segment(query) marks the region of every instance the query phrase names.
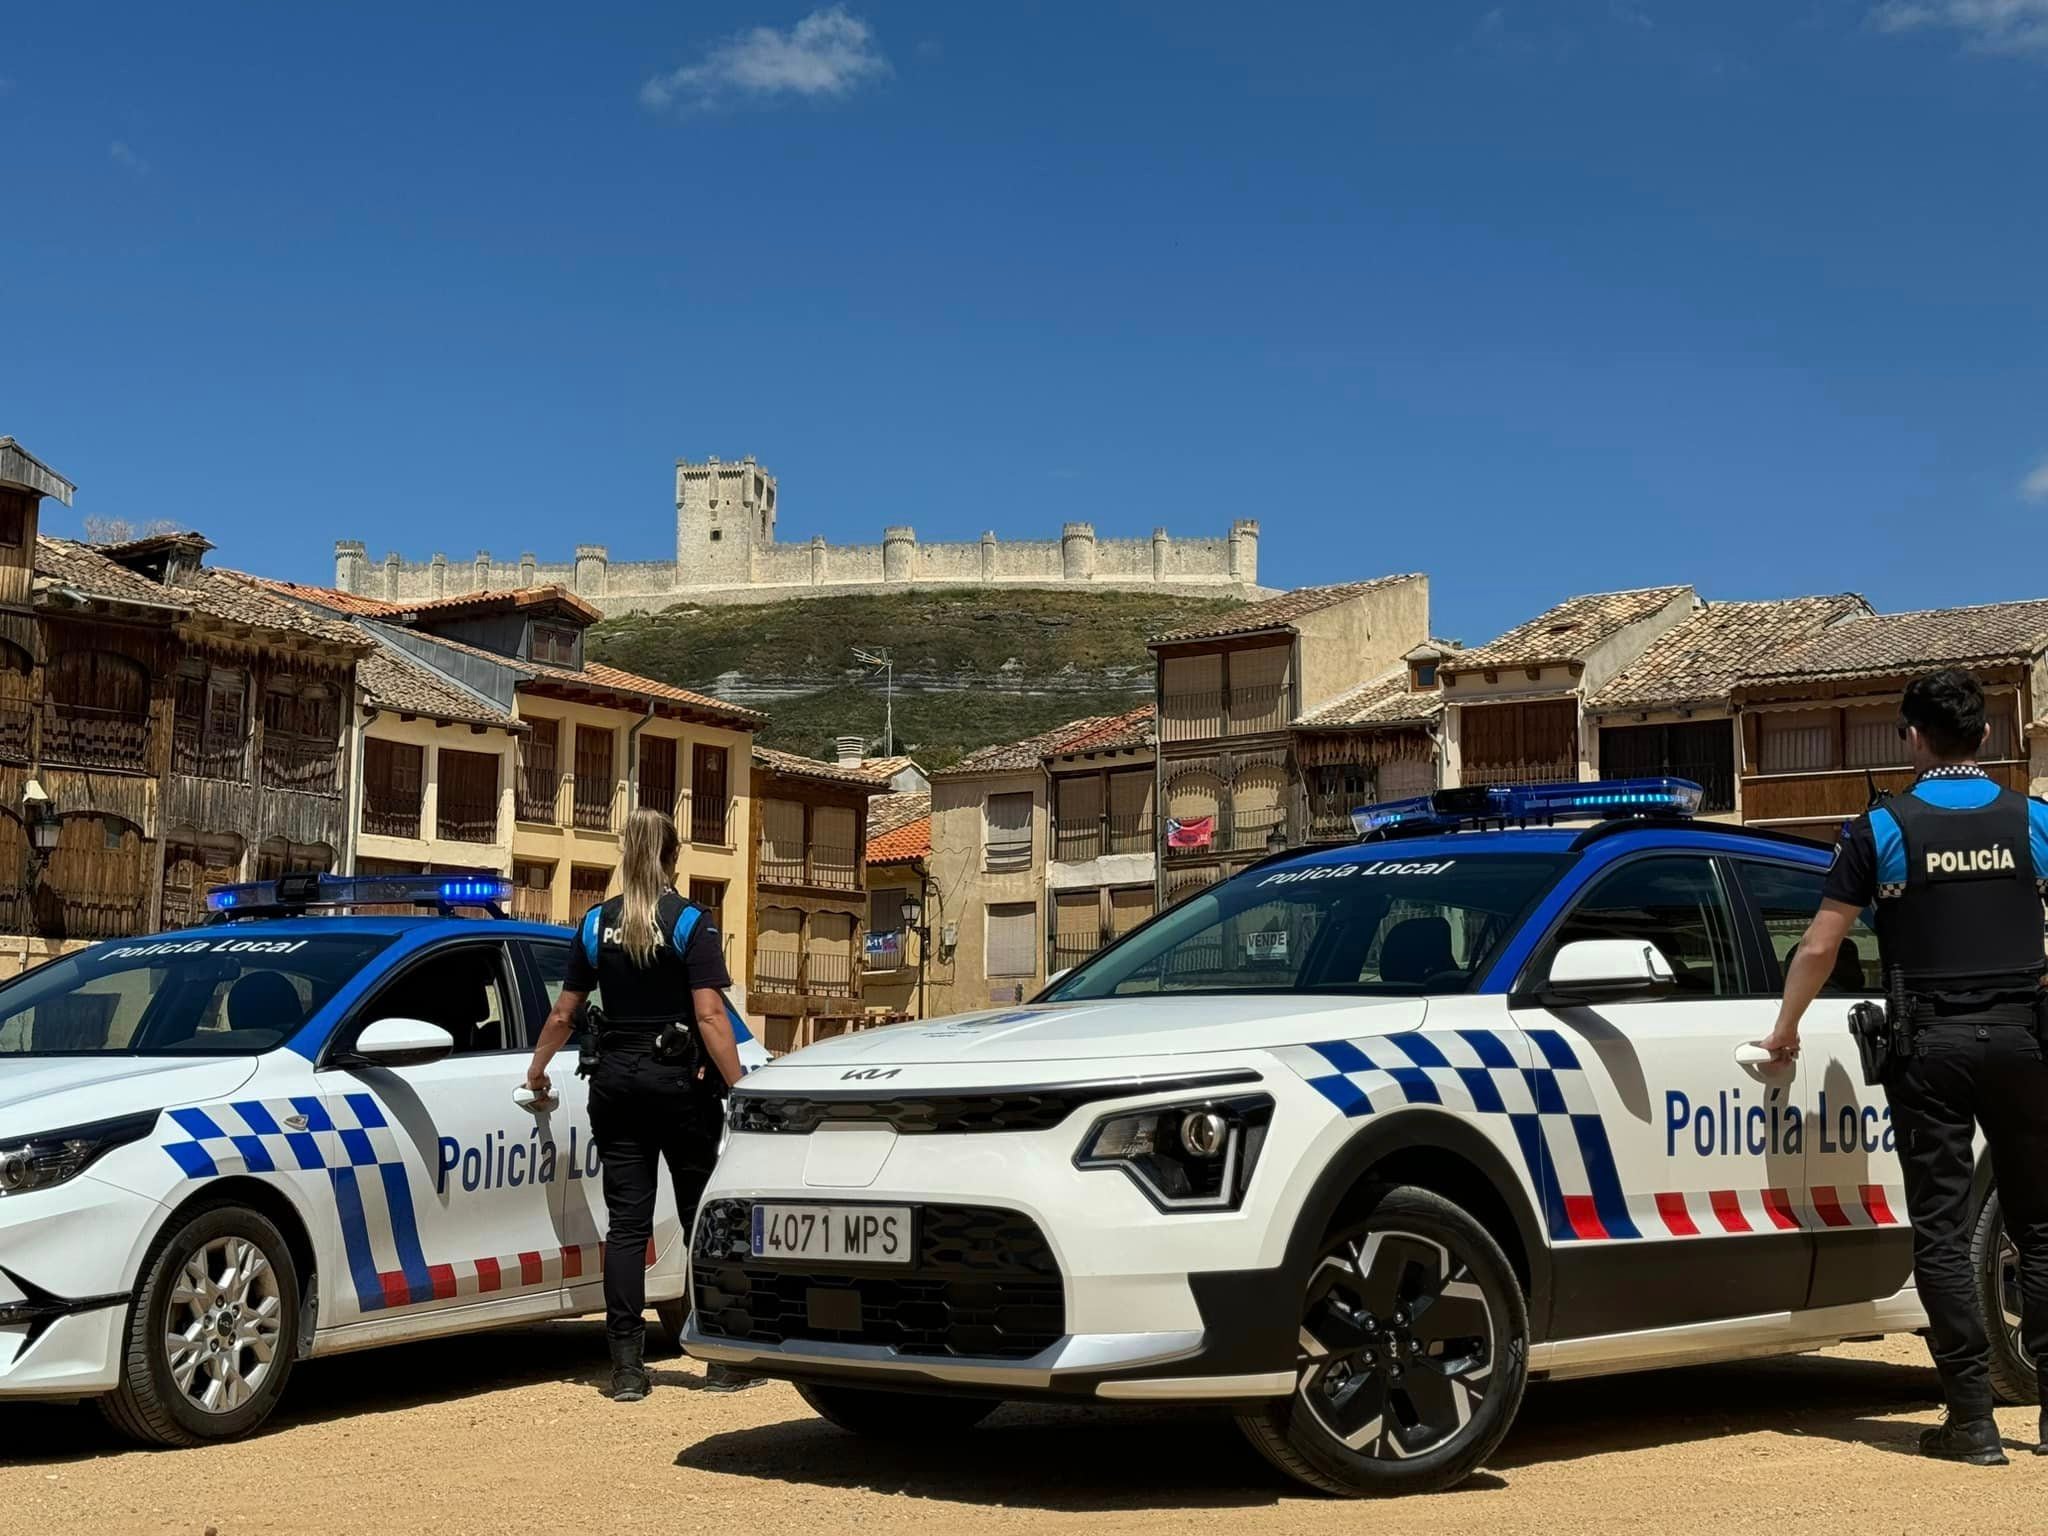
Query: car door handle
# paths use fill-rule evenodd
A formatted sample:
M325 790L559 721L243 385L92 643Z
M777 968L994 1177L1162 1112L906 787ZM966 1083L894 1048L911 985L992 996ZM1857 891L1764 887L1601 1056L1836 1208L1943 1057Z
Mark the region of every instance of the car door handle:
M1732 1053L1737 1064L1748 1066L1764 1066L1776 1064L1776 1059L1770 1051L1757 1042L1739 1044Z
M514 1090L512 1097L515 1106L536 1114L547 1112L559 1106L559 1100L553 1096L543 1097L522 1085Z

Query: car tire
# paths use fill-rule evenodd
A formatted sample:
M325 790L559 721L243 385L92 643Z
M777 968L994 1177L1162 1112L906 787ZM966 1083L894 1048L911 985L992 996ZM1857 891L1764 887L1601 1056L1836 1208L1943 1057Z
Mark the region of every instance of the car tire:
M839 1383L795 1382L798 1393L818 1415L842 1430L869 1438L892 1439L927 1439L972 1429L1002 1405L996 1400L928 1393L849 1387Z
M141 1282L129 1309L117 1388L98 1400L104 1417L119 1431L142 1442L188 1447L247 1435L266 1420L284 1391L299 1345L301 1287L287 1242L271 1220L249 1208L224 1203L188 1212L160 1233L141 1265Z
M1402 1495L1442 1490L1461 1482L1493 1452L1514 1420L1527 1380L1528 1328L1526 1302L1516 1275L1496 1241L1468 1212L1434 1193L1408 1186L1382 1186L1367 1192L1365 1216L1329 1233L1305 1282L1295 1389L1237 1420L1252 1444L1282 1472L1323 1492L1344 1496Z
M2033 1404L2040 1400L2040 1386L2035 1366L2023 1343L2021 1322L2023 1312L2017 1253L2005 1229L1999 1195L1994 1188L1983 1206L1972 1234L1971 1259L1977 1282L1978 1301L1990 1347L1990 1382L1997 1401L2008 1404Z
M691 1305L686 1297L654 1303L658 1327L655 1331L667 1353L678 1355L685 1354L684 1332L691 1314Z

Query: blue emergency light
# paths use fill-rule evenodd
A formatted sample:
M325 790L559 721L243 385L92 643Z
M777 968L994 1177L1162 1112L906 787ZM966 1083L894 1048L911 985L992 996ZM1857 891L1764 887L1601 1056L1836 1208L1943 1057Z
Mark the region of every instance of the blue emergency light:
M1353 810L1352 822L1361 837L1410 828L1439 830L1637 816L1691 816L1697 813L1704 792L1698 784L1678 778L1660 777L1596 782L1458 787Z
M349 877L307 873L285 875L277 879L213 887L206 896L207 907L218 917L322 908L370 906L422 906L445 910L457 907L479 907L496 911L512 900L512 881L498 876L388 875Z

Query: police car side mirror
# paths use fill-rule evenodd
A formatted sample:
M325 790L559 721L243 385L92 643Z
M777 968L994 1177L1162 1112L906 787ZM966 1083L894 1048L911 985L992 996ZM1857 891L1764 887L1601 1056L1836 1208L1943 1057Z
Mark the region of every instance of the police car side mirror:
M1548 977L1540 986L1536 1000L1544 1005L1585 1004L1661 997L1675 990L1675 975L1669 962L1652 942L1635 939L1587 939L1565 944L1552 960Z
M454 1041L449 1031L431 1023L411 1018L386 1018L367 1025L358 1036L353 1049L337 1060L337 1065L393 1067L418 1065L438 1060L452 1053Z

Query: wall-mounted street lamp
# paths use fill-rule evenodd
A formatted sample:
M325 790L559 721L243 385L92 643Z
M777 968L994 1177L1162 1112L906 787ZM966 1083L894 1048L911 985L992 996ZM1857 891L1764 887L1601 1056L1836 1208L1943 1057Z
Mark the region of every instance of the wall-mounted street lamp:
M1286 852L1289 845L1284 827L1275 825L1269 832L1265 841L1266 850L1269 855L1275 855Z
M918 1015L922 1020L926 1015L925 990L929 947L930 931L925 922L924 898L921 892L907 892L903 898L900 909L906 931L916 936L918 941L917 962Z
M55 850L61 838L61 823L56 805L37 780L31 779L25 787L23 795L22 818L27 831L30 850L38 864Z

